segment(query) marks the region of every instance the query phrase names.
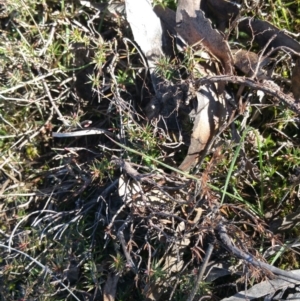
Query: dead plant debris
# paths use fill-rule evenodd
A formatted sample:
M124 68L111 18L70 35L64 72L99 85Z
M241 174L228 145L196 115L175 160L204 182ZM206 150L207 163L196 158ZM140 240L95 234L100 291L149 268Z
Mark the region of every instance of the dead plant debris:
M164 0L66 1L4 0L0 3L0 165L0 300L260 300L296 300L299 283L299 177L300 173L299 128L300 119L299 86L299 1L238 1Z

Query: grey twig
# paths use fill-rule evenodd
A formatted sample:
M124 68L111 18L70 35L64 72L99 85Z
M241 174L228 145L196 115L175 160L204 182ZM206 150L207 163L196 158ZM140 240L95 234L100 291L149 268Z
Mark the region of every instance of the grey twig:
M217 230L221 240L225 247L236 256L241 259L242 259L256 267L266 270L278 276L281 276L295 280L300 281L300 275L293 274L291 271L285 271L268 264L267 263L258 261L254 256L241 250L234 245L231 240L227 233L227 231L225 225L221 222L217 225Z
M126 243L123 231L128 225L131 220L131 218L132 217L128 216L121 227L119 228L117 232L117 236L122 247L127 263L127 265L131 270L134 274L136 274L138 273L138 269L135 264L131 256L129 251L127 249L127 243Z
M196 294L200 284L203 278L203 276L210 258L213 250L214 248L212 244L209 244L201 267L199 270L193 289L187 300L188 301L193 301L194 298Z

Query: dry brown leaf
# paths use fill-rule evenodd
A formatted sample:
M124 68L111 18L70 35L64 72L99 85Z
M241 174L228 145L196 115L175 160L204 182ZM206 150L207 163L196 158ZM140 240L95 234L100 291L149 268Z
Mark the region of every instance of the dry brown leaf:
M178 33L188 45L192 45L200 43L212 54L221 61L222 65L224 69L224 73L228 74L232 74L232 70L233 62L230 49L228 44L217 30L213 29L211 23L204 15L203 11L200 10L200 0L179 0L176 14L177 30Z
M223 72L227 74L232 74L233 61L230 49L228 44L219 32L212 28L211 22L206 18L200 8L200 0L179 0L176 15L177 31L181 38L190 46L197 44L202 46L218 59L222 62ZM225 102L220 95L219 99L211 87L205 86L200 93L196 92L198 101L192 134L187 156L181 164L179 168L185 171L189 170L197 164L200 152L205 150L219 126L220 122L223 122L226 114ZM225 84L223 82L218 89L218 94L221 95L225 88Z
M202 215L203 211L203 209L201 208L195 208L196 214L195 218L193 219L192 223L195 224L199 221Z
M228 210L229 209L225 206L223 206L218 210L221 210L219 211L227 217L229 217Z
M221 96L218 97L214 91L210 86L203 86L199 93L197 91L197 107L195 110L195 117L191 140L187 156L178 168L184 171L187 171L192 168L197 164L200 152L204 150L207 146L211 139L215 135L217 128L218 130L219 125L223 123L226 114L225 103Z

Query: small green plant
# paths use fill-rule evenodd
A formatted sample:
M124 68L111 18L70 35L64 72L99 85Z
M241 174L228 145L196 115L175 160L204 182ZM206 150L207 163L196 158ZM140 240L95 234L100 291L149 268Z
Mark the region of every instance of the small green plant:
M157 5L161 5L163 7L168 7L172 9L176 9L177 5L176 6L176 1L174 0L155 0L153 4L154 6Z
M154 260L152 263L151 268L152 269L148 272L150 279L150 280L155 281L159 280L161 281L167 275L165 270L164 272L163 268L158 264L158 262Z
M195 275L189 274L185 275L181 277L179 286L175 294L175 300L178 301L182 301L186 300L192 290L193 290L194 286L194 281ZM202 281L199 285L196 295L202 296L211 294L211 284L204 281Z
M157 158L160 152L159 147L160 144L164 142L164 139L161 140L153 134L153 127L148 124L142 126L135 124L129 124L127 128L129 138L137 150L138 149L151 157L156 158ZM153 164L153 161L149 160L148 160L145 156L144 161L149 165Z
M167 57L161 57L156 66L156 73L164 79L169 80L175 80L179 78L179 73L177 69L178 69L175 63L175 61Z
M134 83L134 76L131 75L132 71L128 70L118 70L117 73L116 77L117 83L118 83L120 87L128 86L129 85L133 85Z
M90 171L92 175L92 180L100 183L105 180L108 178L106 177L112 177L114 170L109 160L105 157L101 160L102 161L95 159L90 167Z
M119 253L118 252L116 256L110 255L110 256L113 260L111 264L110 265L110 269L111 269L118 275L122 275L123 271L124 272L126 264L126 262L123 256Z

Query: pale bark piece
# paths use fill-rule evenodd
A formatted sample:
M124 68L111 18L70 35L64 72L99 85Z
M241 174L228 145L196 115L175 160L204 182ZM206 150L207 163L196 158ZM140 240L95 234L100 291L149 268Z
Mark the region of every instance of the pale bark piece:
M190 145L188 151L188 153L186 157L179 167L182 171L187 171L192 168L197 164L200 152L205 150L211 139L215 134L220 124L222 124L226 115L225 102L221 96L218 97L212 88L212 86L207 85L203 86L199 92L197 92L197 107L195 110L195 117L194 124L192 132Z
M225 74L232 74L232 70L233 62L231 52L228 43L224 39L222 35L216 30L212 28L211 22L205 17L203 11L200 10L200 4L201 0L179 0L176 14L177 30L178 33L188 45L192 45L200 43L202 45L212 54L221 61Z
M162 47L162 28L160 20L156 15L153 10L150 1L146 0L125 0L127 20L129 23L135 40L138 44L141 49L148 60L149 66L152 67L155 65L155 61L160 58L163 54Z
M286 33L272 25L266 21L255 19L247 18L242 21L238 23L239 30L246 32L249 36L257 42L261 48L264 48L267 43L274 37L270 44L267 48L267 50L272 48L285 47L289 48L300 55L300 44L295 40L286 34Z
M150 1L146 0L125 0L127 21L129 22L134 38L137 43L141 49L147 60L152 81L153 87L154 87L157 98L160 99L162 94L166 91L160 91L160 87L165 79L160 78L155 72L155 68L160 58L164 56L162 48L163 32L160 20L154 12L152 7Z
M299 281L285 278L279 279L281 278L276 279L264 281L260 283L255 285L251 288L246 291L241 291L236 294L235 295L228 298L224 298L220 301L240 301L257 299L268 295L273 293L273 294L277 291L282 290L300 283ZM300 275L300 270L294 270L293 272L296 274Z

